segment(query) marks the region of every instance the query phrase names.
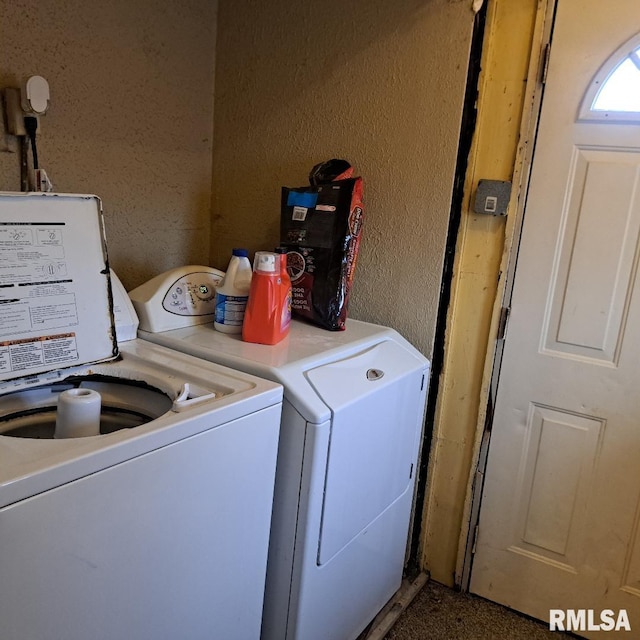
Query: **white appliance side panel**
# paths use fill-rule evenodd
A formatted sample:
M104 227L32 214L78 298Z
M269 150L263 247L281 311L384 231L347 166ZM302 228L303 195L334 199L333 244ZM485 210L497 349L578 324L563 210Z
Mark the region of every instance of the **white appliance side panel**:
M110 270L110 279L113 302L113 309L116 332L116 337L119 344L128 341L136 339L139 323L138 318L130 298L121 282L113 270Z
M334 556L412 486L417 459L416 433L420 426L417 418L423 414L425 381L424 365L395 342L386 341L377 345L359 355L311 370L307 374L316 391L334 411L323 509L321 537L317 562L322 565Z
M131 638L138 640L173 640L187 636L192 640L246 640L259 639L279 428L280 406L274 406L212 429L41 494L0 510L0 613L3 640L50 640L57 637L72 640Z
M309 481L308 477L314 468L309 452L315 442L323 450L320 460L321 467L315 471L317 476L324 477L330 423L326 422L320 425L308 424L285 398L283 406L275 486L273 513L267 570L266 590L263 619L263 640L269 638L280 640L286 638L292 592L292 578L296 541L305 529L304 523ZM310 440L305 448L306 439Z
M313 621L319 622L319 627L312 631L303 628L303 634L298 633L298 620L300 616L305 617L301 611L301 594L309 587L318 587L316 577L318 542L320 533L325 479L329 450L331 423L326 422L320 425L307 423L304 445L302 472L296 529L294 559L290 580L291 583L287 624L284 635L281 629L268 629L264 626L262 640L307 640L304 632L309 631L311 635L317 634L324 638L341 638L342 634L324 633L332 625L321 615ZM318 597L312 606L323 611L328 619L333 616L333 611L325 609L323 604L332 598L321 585L320 589L316 592ZM339 582L343 576L339 566L336 577L338 581L324 585L330 590L336 588L341 589ZM270 596L267 592L265 606Z

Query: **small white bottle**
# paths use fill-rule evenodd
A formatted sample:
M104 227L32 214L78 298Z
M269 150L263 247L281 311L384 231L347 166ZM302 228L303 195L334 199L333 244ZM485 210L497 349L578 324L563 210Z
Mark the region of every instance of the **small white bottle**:
M237 248L232 250L232 256L223 280L216 290L215 303L215 313L214 326L216 330L226 333L235 334L241 333L251 283L252 269L247 250Z

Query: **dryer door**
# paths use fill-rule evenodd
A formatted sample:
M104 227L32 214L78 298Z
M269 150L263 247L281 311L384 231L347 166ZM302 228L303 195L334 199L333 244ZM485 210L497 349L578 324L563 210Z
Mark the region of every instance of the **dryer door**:
M426 387L424 363L395 342L385 341L357 355L308 371L306 375L318 394L333 412L318 558L318 565L327 562L364 530L393 503L413 487L419 437L421 430Z

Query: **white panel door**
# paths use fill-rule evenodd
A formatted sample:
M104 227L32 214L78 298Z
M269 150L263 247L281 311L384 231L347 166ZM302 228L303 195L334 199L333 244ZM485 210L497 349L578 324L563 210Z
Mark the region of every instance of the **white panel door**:
M640 294L637 275L640 252L640 122L583 121L578 116L583 98L598 70L620 46L640 32L640 5L637 0L558 0L551 53L530 182L490 444L471 583L471 591L546 621L551 609L596 609L626 609L634 632L640 634L640 323Z

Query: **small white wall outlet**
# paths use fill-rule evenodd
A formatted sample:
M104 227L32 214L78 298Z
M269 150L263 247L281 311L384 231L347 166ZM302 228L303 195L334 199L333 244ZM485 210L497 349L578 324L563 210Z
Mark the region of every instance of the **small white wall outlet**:
M28 114L35 114L42 115L48 110L50 95L49 85L45 78L36 75L31 77L26 81L22 95L22 102L23 110Z

